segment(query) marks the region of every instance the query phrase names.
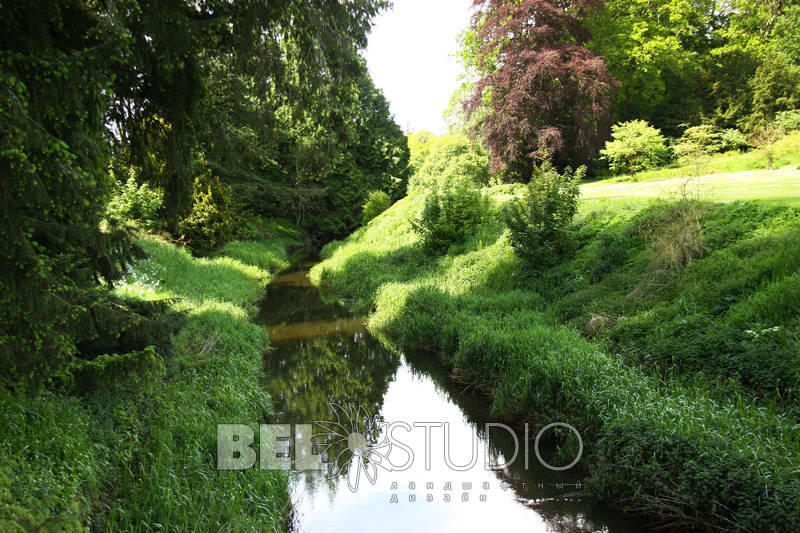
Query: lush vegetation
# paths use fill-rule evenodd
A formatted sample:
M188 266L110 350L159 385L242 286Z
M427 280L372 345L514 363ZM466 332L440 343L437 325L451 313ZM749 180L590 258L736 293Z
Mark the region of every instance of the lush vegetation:
M272 404L262 385L262 352L269 346L265 331L248 320L270 274L290 265L284 248L290 239L230 244L225 255L207 259L195 259L185 250L151 236L138 241L149 257L136 261L115 290L116 295L143 306L160 307L178 320L177 332L167 347L145 349L136 365L112 366L113 359L100 357L91 361L95 368L73 369L69 380L36 397L14 394L5 387L0 397L3 438L0 447L0 529L11 532L37 530L139 530L161 524L175 530L197 529L262 530L282 529L289 511L286 475L264 471L216 472L216 425L223 420L259 422ZM244 483L252 490L240 490Z
M269 278L289 264L289 249L325 247L313 280L347 298L387 342L435 353L452 373L490 396L494 414L518 420L561 417L582 427L594 494L620 507L695 529L800 530L800 359L800 194L800 144L800 6L796 0L572 0L477 0L458 52L466 72L445 113L449 134L403 133L361 57L374 17L390 4L384 0L266 2L33 0L0 3L0 204L0 431L0 529L4 531L189 529L230 530L282 529L290 512L286 476L267 472L225 473L214 470L214 427L223 420L258 422L270 411L261 355L270 342L250 318Z
M433 350L454 373L491 394L494 413L525 420L531 417L562 418L578 425L591 445L592 490L611 503L700 528L718 526L755 530L790 530L798 525L796 466L800 460L797 401L800 385L797 356L800 250L800 213L789 207L764 207L756 203L712 204L691 200L659 201L644 207L582 209L571 228L575 248L559 261L532 269L516 255L512 239L498 218L487 219L462 246L443 254L430 254L410 221L428 208L424 195L412 195L395 204L378 222L323 250L326 259L311 271L316 282L354 300L355 308L371 312L370 327L406 349ZM524 191L500 186L489 190L496 204Z
M268 472L220 473L215 469L215 425L230 420L257 423L271 410L270 396L264 392L262 352L269 346L264 330L249 320L269 278L288 264L286 247L343 235L360 225L367 191L381 191L390 199L405 193L409 153L406 138L389 113L388 102L373 85L360 54L375 15L388 4L382 1L326 2L133 1L37 0L0 3L0 146L2 220L0 224L0 427L0 530L281 530L290 512L286 476Z
M453 103L462 103L467 115L448 109L454 131L467 131L488 148L493 169L507 180L528 181L533 166L550 157L559 168L587 164L600 171L607 162L616 171L646 169L653 156L630 158L633 154L641 154L644 147L616 142L609 148L620 156L598 160L598 152L609 137L609 127L616 123L615 132L643 121L672 139L681 137L687 128L708 127L733 142L716 143L718 148L739 149L756 144L758 133L777 121L779 130L786 130L798 105L800 73L796 33L800 8L792 1L735 0L723 3L710 0L687 2L672 0L582 0L571 2L480 0L470 28L462 35L460 56L468 75L453 97ZM681 153L696 163L710 146L694 135L691 149ZM618 163L627 156L624 170Z

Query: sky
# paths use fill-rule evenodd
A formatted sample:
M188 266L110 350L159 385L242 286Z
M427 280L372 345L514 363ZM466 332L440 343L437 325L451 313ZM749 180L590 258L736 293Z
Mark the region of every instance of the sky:
M394 0L394 7L378 17L372 30L365 54L367 65L376 86L381 89L389 102L396 121L407 133L423 129L439 134L445 133L446 128L442 115L454 90L460 85L459 76L462 70L455 56L458 47L457 35L469 25L471 0Z

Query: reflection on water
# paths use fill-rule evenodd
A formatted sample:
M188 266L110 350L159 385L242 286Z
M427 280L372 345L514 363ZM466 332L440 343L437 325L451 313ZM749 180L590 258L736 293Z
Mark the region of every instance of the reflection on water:
M278 277L270 286L262 306L261 322L267 327L274 348L266 358L267 386L275 404L275 423L315 423L314 453L322 455L330 470L293 473L292 486L297 530L310 532L403 531L484 531L497 527L523 531L550 531L565 532L606 531L623 532L640 530L580 496L584 474L576 471L556 472L538 465L531 443L539 427L529 433L530 453L504 468L486 468L486 462L500 466L514 455L514 437L495 427L487 438L486 424L491 422L485 397L463 391L464 387L454 384L430 355L394 355L367 332L362 320L350 316L340 304L324 302L302 272ZM406 446L387 446L387 423L405 422L407 426L394 428L393 437ZM401 471L391 468L405 463L411 466ZM444 438L449 437L449 454L445 454ZM526 436L520 432L517 437L523 448Z
M274 326L269 329L270 340L274 343L282 343L288 341L300 341L311 338L352 335L366 332L366 327L363 319L357 318L349 318L330 321L314 321L291 324L287 324Z

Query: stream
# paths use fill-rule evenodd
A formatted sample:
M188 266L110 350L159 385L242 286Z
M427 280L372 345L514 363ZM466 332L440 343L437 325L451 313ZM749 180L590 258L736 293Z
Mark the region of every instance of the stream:
M546 424L531 424L526 438L525 430L516 427L513 435L503 427L486 425L496 421L489 414L490 399L451 378L433 354L398 354L384 347L366 328L363 318L351 315L338 301L326 301L302 269L276 277L268 288L258 319L268 330L273 349L265 358L266 386L273 399L275 414L270 424L291 424L296 436L301 424L312 424L311 457L303 451L303 460L311 459L313 467L291 473L291 494L294 510L291 527L298 532L451 531L472 531L583 532L598 531L625 533L644 529L635 523L592 501L582 490L587 474L575 468L559 471L545 467L536 455L555 467L566 463L554 458L544 436L536 446L536 437ZM294 458L297 465L300 453L295 440Z

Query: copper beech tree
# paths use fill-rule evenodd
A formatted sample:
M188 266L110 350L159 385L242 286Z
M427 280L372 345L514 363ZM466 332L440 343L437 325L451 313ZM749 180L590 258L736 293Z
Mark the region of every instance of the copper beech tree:
M479 129L491 152L492 170L504 170L511 180L529 180L534 165L550 156L558 166L577 165L588 162L605 140L610 121L610 92L617 87L603 59L584 47L590 35L581 22L583 17L602 4L602 0L474 0L475 11L471 28L475 42L473 63L480 75L473 96L465 106L470 114L485 106L489 108Z

